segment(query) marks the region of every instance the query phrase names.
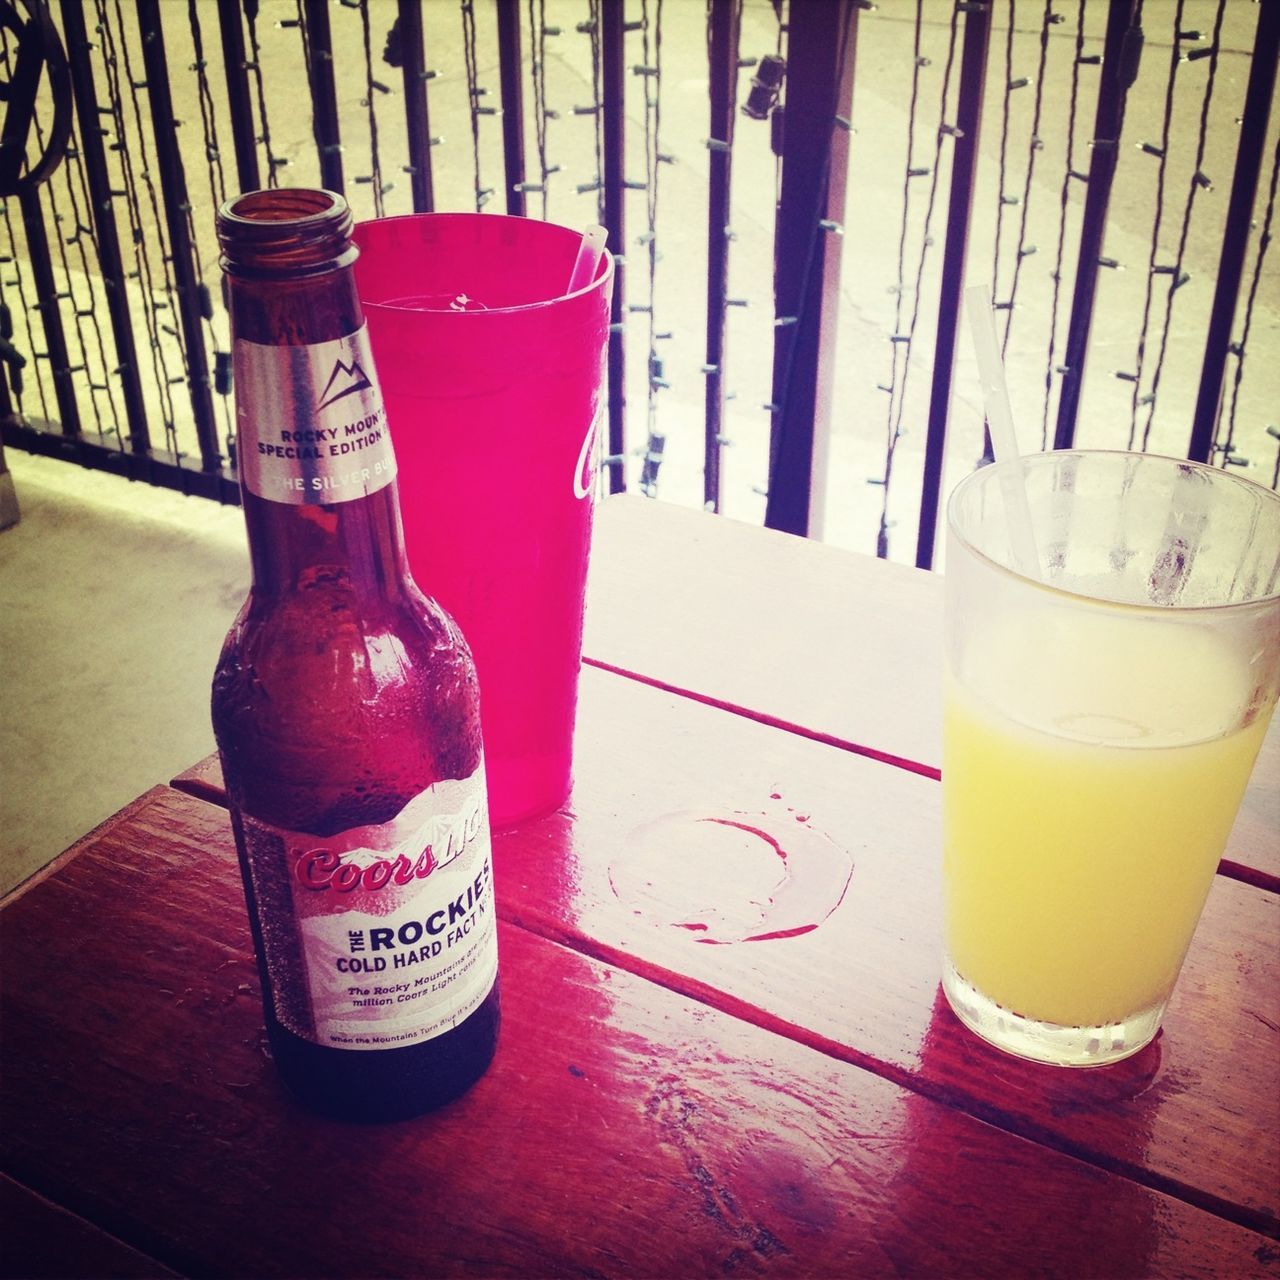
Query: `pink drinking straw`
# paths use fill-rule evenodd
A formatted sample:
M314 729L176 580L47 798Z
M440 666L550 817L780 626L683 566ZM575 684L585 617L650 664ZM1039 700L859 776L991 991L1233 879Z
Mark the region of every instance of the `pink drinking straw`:
M591 225L586 228L577 254L565 295L571 294L589 285L594 279L608 234L606 228L598 225Z

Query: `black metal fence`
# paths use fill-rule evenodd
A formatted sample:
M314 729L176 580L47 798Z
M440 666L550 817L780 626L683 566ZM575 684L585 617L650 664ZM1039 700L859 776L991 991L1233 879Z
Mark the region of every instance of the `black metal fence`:
M9 195L0 222L0 415L4 443L234 503L237 499L225 314L219 294L212 211L228 194L261 186L318 183L347 194L359 217L466 207L607 226L619 264L609 359L610 413L604 472L609 490L634 489L931 565L940 499L988 449L960 322L965 280L991 283L1025 448L1093 444L1156 449L1243 468L1274 487L1280 375L1273 344L1280 306L1270 242L1280 157L1274 114L1280 3L1213 0L810 0L65 0L0 0L0 78L7 83L0 183Z

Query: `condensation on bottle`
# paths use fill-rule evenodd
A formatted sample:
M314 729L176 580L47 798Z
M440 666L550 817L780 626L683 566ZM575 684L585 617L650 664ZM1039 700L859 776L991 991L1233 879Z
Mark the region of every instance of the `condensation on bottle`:
M286 189L246 193L223 204L217 222L231 316L237 459L253 575L251 590L227 637L213 679L212 714L261 976L268 1044L285 1085L307 1107L337 1118L374 1121L409 1118L455 1099L483 1075L495 1052L499 1019L497 935L478 690L472 657L455 623L409 576L402 543L394 450L353 277L352 217L344 199L331 191Z

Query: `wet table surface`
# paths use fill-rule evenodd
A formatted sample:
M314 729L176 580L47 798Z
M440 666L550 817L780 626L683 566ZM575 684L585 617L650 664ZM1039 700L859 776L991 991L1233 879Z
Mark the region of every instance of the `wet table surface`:
M422 1120L370 1128L317 1120L291 1104L265 1055L257 978L219 772L211 759L141 796L7 899L0 922L3 953L0 1265L9 1276L209 1276L1280 1275L1280 836L1277 732L1268 739L1160 1037L1138 1056L1108 1069L1056 1072L993 1052L960 1027L939 993L939 578L642 498L621 497L599 508L589 599L574 792L562 811L494 835L504 1026L494 1066L465 1098Z

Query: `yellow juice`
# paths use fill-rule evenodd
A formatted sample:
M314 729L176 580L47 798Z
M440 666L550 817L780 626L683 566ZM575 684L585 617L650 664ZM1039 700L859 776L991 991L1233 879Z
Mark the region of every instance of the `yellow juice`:
M949 673L944 722L944 860L947 948L959 975L1002 1007L1030 1019L1069 1026L1107 1026L1159 1005L1168 997L1187 949L1270 718L1265 712L1240 728L1253 690L1247 665L1205 627L1155 627L1062 615L995 638L966 663L964 683Z

